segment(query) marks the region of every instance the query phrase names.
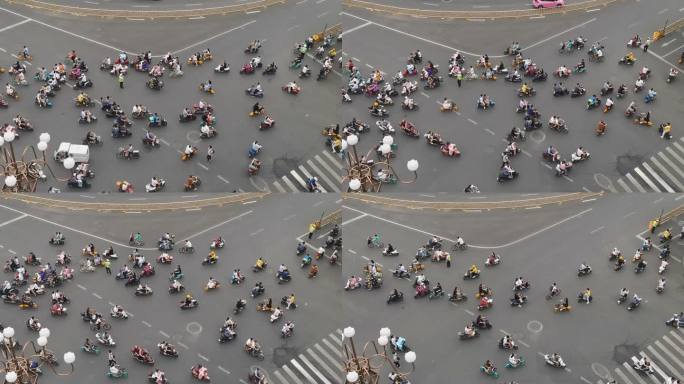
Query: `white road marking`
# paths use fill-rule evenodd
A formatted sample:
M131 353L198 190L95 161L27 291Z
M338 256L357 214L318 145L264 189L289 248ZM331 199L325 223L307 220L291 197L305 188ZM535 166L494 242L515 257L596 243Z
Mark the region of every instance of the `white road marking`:
M599 8L594 8L596 9L591 9L584 11L587 13L596 12L594 11L598 11L601 9Z
M229 373L231 372L219 365L217 368L221 371L227 375L231 374Z
M347 249L348 252L353 254L357 254L357 252L351 249Z
M684 48L684 44L681 45L669 52L663 55L663 57L666 57L676 52L677 52L683 48Z
M185 211L199 211L202 209L200 208L189 208L185 209Z
M475 125L477 125L479 124L475 121L469 118L467 120L471 123Z
M93 291L92 295L97 298L99 299L103 299L101 298L103 297L98 294L94 292Z
M203 16L197 16L195 17L190 17L187 19L192 20L198 20L206 18Z
M11 254L16 255L17 253L11 249L8 249L8 252Z
M1 10L14 15L33 21L41 25L64 33L90 42L119 52L124 52L128 54L135 55L136 53L123 50L101 42L95 40L82 35L77 34L63 29L38 20L27 17L17 12L1 7L0 6L0 10Z
M303 0L296 2L296 5L300 5L305 3L309 0Z
M592 211L594 208L589 208L553 223L525 236L507 243L498 245L475 245L469 244L469 247L479 249L499 249L508 247L522 242L574 219ZM343 208L362 214L369 216L381 221L396 225L400 227L430 236L435 236L453 243L456 241L445 236L435 234L413 227L375 215L344 205L342 205Z
M320 18L328 14L329 12L330 11L326 11L316 16L318 18Z
M677 40L678 39L674 38L670 40L661 44L661 47L665 47L669 45L673 42Z
M141 321L142 324L148 327L152 327L153 326L149 323L143 320L144 321Z
M183 343L181 342L179 342L175 343L187 350L189 349L189 347Z
M233 28L227 30L200 41L178 50L172 52L172 54L176 54L193 48L199 45L203 45L207 42L223 36L239 29L242 29L256 22L256 20L252 20ZM249 12L246 13L249 14Z
M5 52L7 52L4 48L0 48L0 51Z
M592 19L560 32L550 36L544 39L530 45L522 49L522 50L526 50L537 46L557 38L557 37L569 32L578 28L580 28L592 22L597 20L596 18L592 18Z
M212 226L194 234L188 237L185 238L188 239L188 240L194 238L203 234L207 232L211 231L228 223L241 218L254 212L252 211L254 210L249 210L239 215Z
M464 309L465 312L472 316L474 316L474 312L471 311L467 309Z
M24 20L3 28L0 28L0 32L3 32L11 29L29 22L33 20L31 19L24 19Z
M592 235L600 231L605 228L605 226L601 226L591 231L590 234Z
M346 225L350 223L365 217L369 215L364 213L360 215L353 218L347 220L341 223L342 226Z
M658 15L661 15L665 13L670 9L666 8L664 9L663 9L659 11L658 10Z
M208 362L209 362L209 359L203 355L198 353L197 356L202 359Z
M287 31L290 31L300 26L300 24L297 24L293 26L287 28Z
M167 338L171 337L168 335L170 334L168 334L165 332L160 330L159 333L163 336Z
M254 237L255 236L260 233L264 231L264 228L261 228L256 231L252 233L250 233L250 236Z
M217 178L227 184L231 183L225 178L221 175L217 175Z
M495 132L489 129L489 128L485 128L483 129L492 135L495 135Z
M367 63L365 63L366 67L367 67L371 69L375 68L371 65Z
M202 168L206 170L209 170L209 168L205 165L201 163L198 163L198 165Z
M342 37L347 34L365 27L370 25L373 23L369 21L362 24L356 26L352 28L346 30L342 32L339 36ZM343 53L346 57L346 55L343 51Z
M244 12L247 14L252 14L259 13L262 11L258 10L256 10L252 11Z
M84 0L84 3L96 5L100 5L98 4L100 3L92 1Z
M80 289L85 291L86 290L88 289L84 286L80 284L77 284L77 287Z
M126 20L133 21L145 21L145 19L143 18L126 18Z
M79 194L79 196L85 198L93 199L97 198L95 196L87 195L83 195Z
M425 5L436 7L439 7L439 4L431 3L427 2L423 2L424 6Z
M161 142L166 145L169 146L170 146L170 143L164 139L162 138L160 138L160 142Z
M672 67L676 68L681 71L682 71L682 68L664 59L664 57L657 54L652 50L648 50L648 53L652 55L663 62Z
M27 214L23 214L23 215L16 217L10 220L4 222L0 224L0 227L3 227L9 224L13 223L22 219L28 216Z
M546 17L543 15L539 15L541 16L534 16L528 18L530 19L542 19Z

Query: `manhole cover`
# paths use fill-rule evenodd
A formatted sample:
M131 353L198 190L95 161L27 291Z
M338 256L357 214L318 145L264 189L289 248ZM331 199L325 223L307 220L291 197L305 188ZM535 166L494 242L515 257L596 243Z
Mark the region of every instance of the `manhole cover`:
M631 172L634 168L639 166L643 161L643 157L638 155L626 154L617 157L616 165L616 169L621 175L625 175L627 173Z
M619 344L621 345L615 345L613 355L613 360L619 364L621 364L626 361L629 362L631 357L637 355L640 349L637 345Z
M290 170L297 168L301 159L295 158L280 157L273 160L273 166L272 168L275 176L279 178L283 176L289 174Z

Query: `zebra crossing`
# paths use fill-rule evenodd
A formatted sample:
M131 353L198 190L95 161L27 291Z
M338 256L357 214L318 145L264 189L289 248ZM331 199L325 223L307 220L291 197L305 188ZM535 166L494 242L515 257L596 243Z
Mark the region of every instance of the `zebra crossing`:
M684 192L684 136L677 141L673 141L673 143L635 168L616 181L622 192L634 193L632 192L644 193L648 192L671 193Z
M275 384L343 384L344 380L344 370L342 364L343 359L342 350L342 330L337 329L324 338L319 342L289 361L289 362L273 372L270 378Z
M674 329L664 335L653 343L647 346L645 350L639 352L639 354L631 357L628 361L623 362L622 366L614 370L617 377L613 377L621 384L659 384L667 382L666 380L671 377L678 378L684 378L684 330L680 329ZM650 361L655 373L649 375L637 372L632 366L644 356ZM605 384L600 379L597 384Z
M344 168L339 158L327 151L321 151L321 153L316 155L311 159L300 165L295 169L290 170L289 174L283 176L272 183L273 187L280 193L296 193L307 190L306 180L312 177L317 177L319 188L322 192L341 192L341 184L342 172Z

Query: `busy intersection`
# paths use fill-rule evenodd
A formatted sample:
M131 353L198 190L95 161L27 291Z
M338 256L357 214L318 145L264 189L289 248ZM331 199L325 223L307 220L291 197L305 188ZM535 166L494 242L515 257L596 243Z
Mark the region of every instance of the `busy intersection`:
M61 273L63 266L56 264L60 252L66 252L73 259L65 268L73 268L73 278L54 288L44 286L45 294L30 298L39 306L35 309L21 309L15 304L2 304L2 326L15 328L15 339L22 345L37 338L39 333L27 329L25 324L31 316L51 332L48 347L60 361L63 352L72 351L76 354L76 369L71 377L57 377L44 365L41 369L50 383L104 382L108 369L108 349L113 352L116 364L127 371L131 382L142 382L156 367L164 372L169 382L190 382L192 365L203 364L214 382L249 382L248 375L258 366L272 383L292 383L305 378L300 371L326 380L341 376L340 352L341 338L338 330L343 325L337 307L329 303L338 288L340 267L320 260L317 275L309 277L310 267L300 267L301 256L296 255L297 244L302 240L307 242L306 254L314 254L325 242L335 223L325 223L311 240L306 238L308 224L339 209L335 194L307 198L277 195L219 207L163 211L147 214L140 212L105 212L87 209L74 216L68 210L31 206L18 201L4 200L0 205L0 246L6 267L15 256L31 276L49 264ZM128 255L137 251L155 271L154 275L140 280L152 290L152 295L138 297L136 285L116 278L124 264L139 275L144 269L135 268ZM90 243L101 255L111 246L118 257L111 259L110 274L100 265L90 274L80 266L85 260L96 261L80 254ZM97 341L93 325L81 319L87 307L101 314L117 346L108 348ZM64 316L51 316L50 297L56 289L69 299ZM229 316L236 322L234 339L218 342L220 329ZM257 304L273 299L272 307L283 311L282 318L269 322L270 313L256 311ZM259 360L242 351L248 337L257 339L264 356ZM149 365L136 362L130 351L135 345L145 348L155 362ZM166 233L175 235L175 249L164 252L158 251L157 240ZM180 293L170 294L170 277L181 265L183 277L177 280L186 288ZM218 259L215 265L206 265L211 243L220 237L226 245L215 250ZM160 355L157 345L163 341L171 343L180 356L176 358ZM291 270L291 281L280 285L275 275L282 263ZM200 303L197 309L183 310L178 307L190 295ZM113 305L121 306L129 317L124 320L109 316ZM97 355L80 350L87 338L100 349ZM23 258L31 252L39 259L39 267L25 266ZM290 337L281 337L281 329L287 321L296 325ZM246 279L239 284L231 284L232 274L238 268ZM249 293L260 280L266 291L254 298ZM182 198L177 193L148 203L172 202ZM64 244L55 246L48 243L59 231L64 237ZM259 257L267 263L263 272L254 272L253 267ZM295 294L294 304L288 310L280 299ZM143 245L130 244L128 238L139 231ZM211 276L222 286L207 291L206 287ZM246 299L246 307L238 313L234 310L238 299ZM183 253L186 239L191 242L194 253ZM173 260L167 265L158 260L166 252ZM5 271L3 280L12 281L15 273ZM20 297L29 288L29 284L18 287ZM115 204L117 200L106 200L101 204Z
M608 383L613 379L622 384L664 383L668 377L681 378L684 333L664 324L683 303L678 295L682 282L680 227L682 208L676 196L630 195L586 196L560 203L531 205L515 209L508 208L519 199L536 199L545 195L531 197L496 195L468 202L469 206L456 207L463 199L447 195L429 198L415 194L400 194L379 199L349 198L344 201L344 219L342 227L345 238L344 280L361 276L364 285L344 293L344 310L362 340L375 340L378 330L387 326L395 338L402 338L416 357L414 371L399 352L399 371L408 372L411 382L425 382L576 383ZM439 239L443 251L450 254L450 263L434 261L435 251L420 262L423 272L409 272L420 247L430 243L432 237ZM669 243L671 249L670 264L663 274L659 274L661 244L657 235L670 226L677 237ZM643 254L648 266L643 273L634 273L636 263L630 260L647 236L653 240L653 249ZM479 315L486 316L492 329L476 329L478 336L471 340L458 336ZM633 357L640 359L643 353L657 366L655 375L645 375L635 371ZM518 277L530 287L521 291L526 301L519 306L510 304ZM381 275L379 288L367 289L368 273L364 271L373 263ZM558 353L566 365L562 370L544 363L544 355ZM626 264L618 272L609 257L615 247L625 256ZM491 308L478 310L481 300L476 297L479 289L490 290ZM422 274L429 282L429 293L419 294L412 284ZM480 368L489 359L497 370L498 380L487 378ZM525 361L524 367L504 368L512 351ZM517 349L508 351L496 347L505 334L511 337ZM672 218L651 234L646 225L657 217ZM635 293L642 299L641 305L630 311L626 310ZM481 275L471 281L463 277L474 265ZM616 304L621 288L630 290L626 302ZM570 310L564 313L554 310L567 297ZM592 301L587 304L578 299L587 289L591 290ZM592 273L577 276L580 264L591 267ZM468 300L452 300L455 286ZM664 292L657 294L656 287L660 278L666 279ZM394 288L404 295L399 301L389 300ZM406 267L407 275L398 278L399 263ZM560 292L549 298L550 287L555 283ZM492 266L484 265L493 253L498 261ZM390 246L399 254L392 256L382 254ZM433 291L439 283L444 294L435 297ZM467 247L453 247L461 238ZM384 375L392 371L387 366Z
M11 121L19 114L31 124L33 131L20 130L12 145L16 160L46 157L48 168L44 167L45 181L38 184L37 192L46 192L51 187L63 191L74 189L81 192L126 191L144 192L154 176L162 186L155 190L174 192L186 190L204 192L237 191L305 192L308 177L318 176L323 190L337 193L343 161L325 148L321 128L334 123L335 101L339 91L335 74L317 81L322 61L314 57L314 50L322 48L325 55L340 48L334 37L339 33L338 10L332 1L311 1L311 4L291 4L269 7L260 12L189 20L98 20L57 16L14 5L0 6L0 66L8 70L26 45L32 60L19 62L25 69L26 86L15 85L13 74L3 73L3 95L10 107L1 112L3 124L18 125ZM164 84L162 89L150 89L146 84L154 77L133 68L137 55L151 51L149 70L169 53L180 62L182 77L169 68L158 79ZM43 67L49 72L59 63L66 64L67 78L60 90L47 98L52 107L42 108L36 104L36 95L44 82L33 78ZM68 170L53 156L62 143L80 145L90 130L96 142L90 145L88 156L75 157L77 167ZM101 102L108 97L119 105L132 125L121 138L112 137L114 118L107 118ZM67 57L71 51L89 70L85 74L92 87L81 90L69 90L79 79L69 77L72 61ZM293 63L295 46L315 34L328 36L324 48L322 38L296 68L287 68ZM113 65L123 52L127 53L129 68L121 84L112 69L98 70L107 56ZM187 122L179 121L179 115L201 102L213 106L212 121L205 123L200 110ZM149 128L149 115L131 116L134 105L142 105L165 121L164 126ZM68 183L71 174L82 163L87 163L90 170L81 182ZM188 63L190 57L209 49L212 59L201 65ZM79 123L79 113L88 109L97 120L89 124ZM92 103L88 108L76 106L76 99L83 90ZM294 81L302 91L299 95L289 94L280 88ZM251 97L244 91L259 82L263 93L260 97ZM241 69L257 57L260 62L251 74L241 74ZM49 133L50 139L43 153L37 144L42 133ZM5 83L13 85L19 97L16 101L5 94ZM253 156L264 166L254 172L249 171ZM189 146L196 153L186 161L180 159ZM256 52L243 52L257 39L260 46ZM278 69L271 75L261 73L273 62ZM147 130L152 133L154 145L144 145ZM303 65L311 69L307 78L298 77ZM256 156L248 155L255 140L260 147ZM272 119L272 129L259 129L267 118ZM201 90L208 80L212 82L212 93ZM264 109L250 118L256 102ZM223 74L215 70L224 63L229 66ZM203 125L209 125L209 138L204 138ZM187 187L191 175L200 181ZM130 188L118 188L124 180Z
M681 30L652 43L646 53L642 47L625 47L636 34L644 44L656 30L684 16L680 3L664 1L653 5L648 2L626 1L595 9L519 19L494 19L480 18L452 20L435 18L395 16L382 12L370 12L361 6L345 7L341 17L344 28L343 58L347 75L349 66L363 80L376 76L385 78L381 86L394 83L393 105L382 106L390 115L386 117L396 133L391 147L398 179L410 179L404 165L411 158L419 161L418 179L411 185L387 186L387 192L414 191L461 191L471 184L486 192L534 191L554 191L669 192L682 191L681 132L678 121L682 113L682 82L666 82L669 71L683 69L677 62L684 48ZM341 102L340 111L344 124L354 117L369 125L371 133L361 136L358 152L364 154L375 147L382 136L376 125L381 118L368 115L377 91L370 90L374 97L363 96L368 86L357 95L350 92L350 102ZM486 54L493 70L501 64L512 74L514 56L503 52L514 43L518 44L525 68L544 69L546 81L533 81L522 66L518 71L522 82L505 81L506 73L493 73L497 80L480 80L485 71L479 63ZM410 6L404 2L394 6L445 11L460 7L486 13L490 6L467 2L459 5L453 2L426 2ZM524 129L523 113L515 113L522 99L532 104L541 128ZM633 117L651 111L651 128L633 123L633 118L625 118L625 110L633 100L637 109ZM570 92L579 83L586 93L578 98L565 94L553 97L554 84L560 82ZM421 56L414 66L417 73L395 82L396 73L410 68L409 55L419 50ZM401 107L405 100L402 81L418 84L409 97L418 108L412 110ZM559 160L541 156L552 145L561 159L575 164L560 172L555 169ZM431 62L437 69L438 88L428 89L424 70ZM424 135L431 131L441 135L445 150L440 154L440 145L426 145ZM634 93L635 80L644 66L651 70L641 92ZM497 178L502 172L502 152L507 152L508 171L521 177L512 180ZM583 48L558 51L561 44L581 38L586 41ZM553 131L547 124L553 115L565 121L566 130ZM523 131L525 142L516 137L516 148L509 148L511 130L515 126ZM457 80L457 70L449 63L456 53L460 53L463 80ZM478 98L485 93L494 103L490 108L478 108ZM596 62L588 54L592 45L601 48L603 60ZM662 139L658 128L671 122L671 140ZM602 99L601 107L588 110L587 103L593 94ZM536 95L518 97L524 82L535 90ZM562 79L553 75L561 65L569 69L570 76ZM632 66L617 63L631 51L635 56ZM651 87L657 94L657 99L647 104L643 100ZM453 112L445 112L443 106L445 98L458 108ZM579 147L591 157L572 161ZM606 96L600 92L606 81L615 88ZM602 111L609 96L615 104L609 112ZM617 91L621 83L627 87L626 95L618 98ZM416 129L409 131L401 128L403 119ZM600 135L595 131L602 120L606 125ZM581 60L585 63L581 74L575 68ZM469 81L471 67L478 79ZM343 86L352 85L349 77L345 77Z

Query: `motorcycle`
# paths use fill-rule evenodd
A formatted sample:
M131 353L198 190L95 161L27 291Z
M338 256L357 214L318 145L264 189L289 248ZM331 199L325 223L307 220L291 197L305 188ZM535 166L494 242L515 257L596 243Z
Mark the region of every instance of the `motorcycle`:
M547 364L553 367L558 368L565 368L566 366L565 362L561 359L558 360L560 361L556 361L552 359L552 355L544 354L544 359L546 363Z
M627 307L628 312L629 311L631 311L639 307L641 302L641 300L636 300L638 301L631 300Z
M145 189L147 193L157 192L161 191L164 187L166 183L167 182L163 179L158 179L158 183L153 188L151 184L149 184L149 183L145 185Z
M460 332L458 332L459 339L462 340L468 340L476 338L480 336L480 333L476 331L475 330L473 334L468 334L462 331Z

